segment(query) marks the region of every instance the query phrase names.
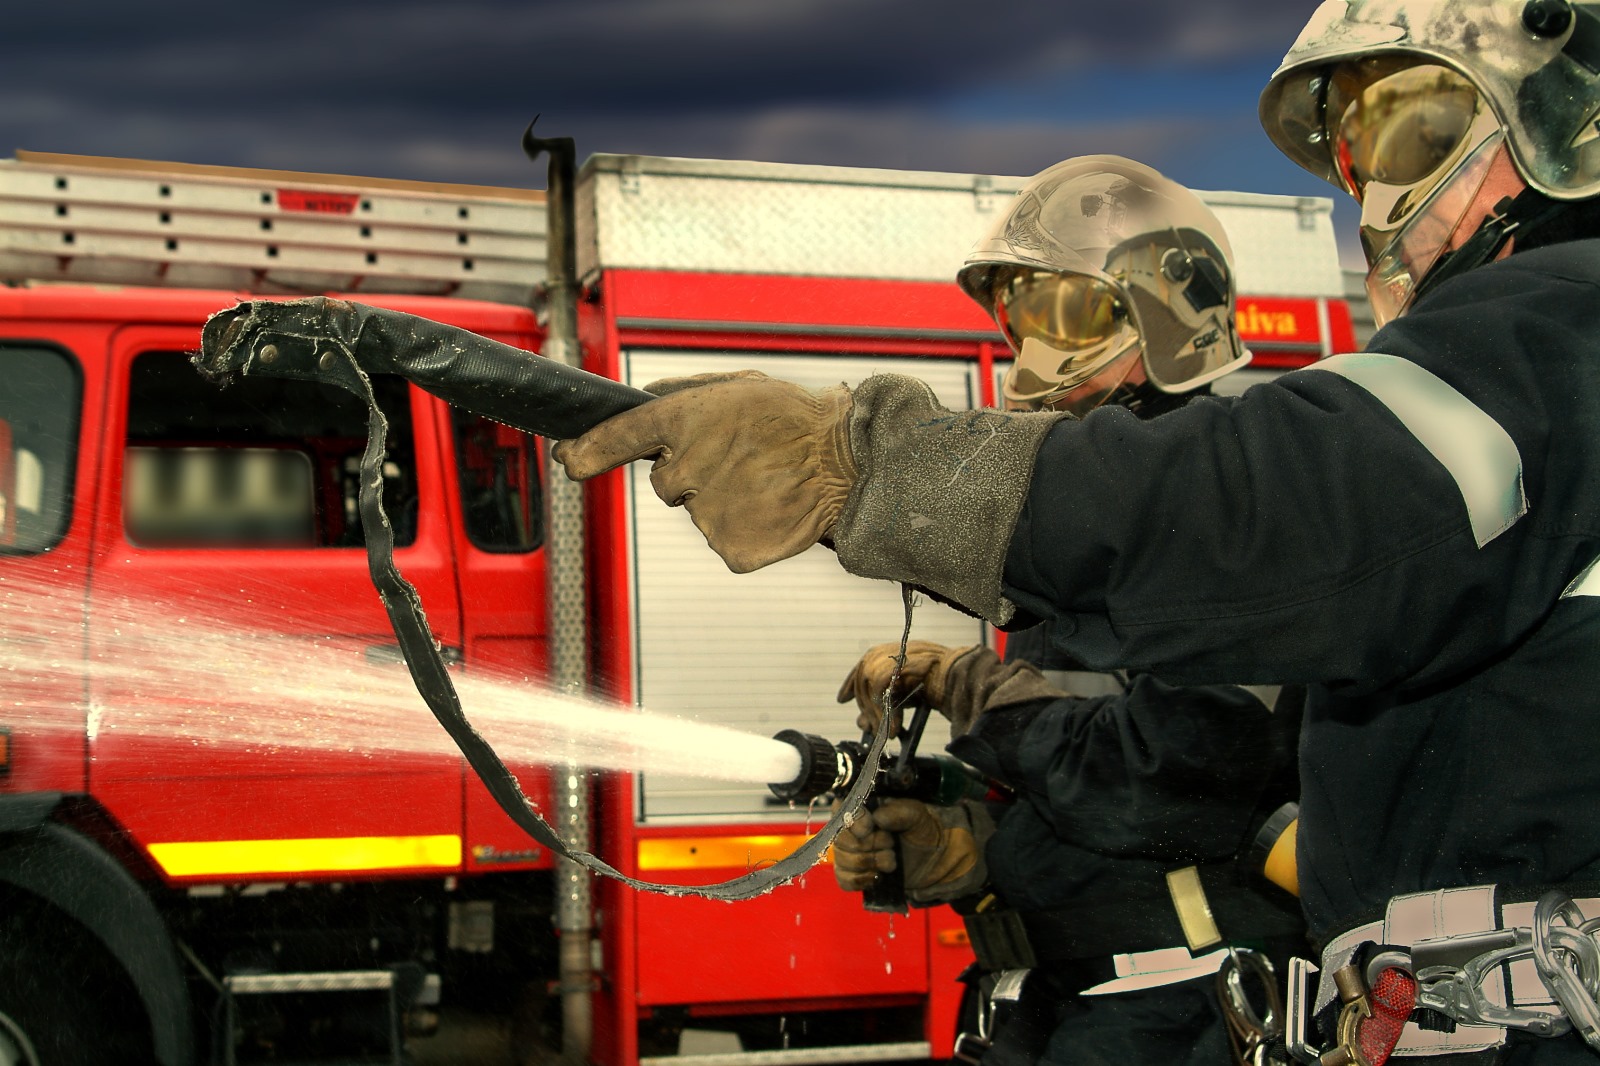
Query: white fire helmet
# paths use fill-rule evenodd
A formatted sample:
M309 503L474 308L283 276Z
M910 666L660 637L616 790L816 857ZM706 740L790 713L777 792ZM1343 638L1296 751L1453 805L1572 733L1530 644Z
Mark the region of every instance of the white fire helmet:
M1016 355L1002 390L1011 405L1048 407L1082 414L1106 401L1141 363L1149 383L1165 394L1187 393L1249 362L1233 322L1235 290L1229 242L1217 218L1196 195L1147 166L1120 157L1100 155L1069 159L1040 173L1018 192L1013 208L971 252L956 280L995 319Z
M1368 288L1379 325L1404 312L1431 271L1487 224L1501 229L1496 241L1481 241L1480 262L1497 255L1520 219L1506 215L1527 188L1556 201L1584 200L1600 194L1600 6L1557 0L1324 0L1261 96L1260 115L1269 137L1298 165L1354 195L1362 205L1361 234L1370 268Z

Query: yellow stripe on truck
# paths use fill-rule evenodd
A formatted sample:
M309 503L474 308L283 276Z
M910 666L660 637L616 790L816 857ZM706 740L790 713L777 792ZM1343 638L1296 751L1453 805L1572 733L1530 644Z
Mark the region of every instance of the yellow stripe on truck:
M423 836L319 838L153 843L149 848L151 854L168 876L181 877L289 874L459 867L462 861L462 839L456 835Z
M751 868L780 861L811 838L803 834L785 835L715 836L646 839L638 842L638 867L640 871L710 868ZM831 850L822 857L824 862L831 861Z

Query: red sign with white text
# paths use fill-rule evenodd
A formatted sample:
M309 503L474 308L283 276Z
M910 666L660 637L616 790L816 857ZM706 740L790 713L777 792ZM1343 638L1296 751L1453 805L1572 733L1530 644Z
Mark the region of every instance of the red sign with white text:
M279 207L284 211L346 215L353 214L360 199L359 194L287 189L279 189L276 194Z
M1235 322L1241 338L1247 345L1253 343L1266 345L1301 344L1320 346L1322 341L1317 299L1275 298L1240 296L1237 305Z

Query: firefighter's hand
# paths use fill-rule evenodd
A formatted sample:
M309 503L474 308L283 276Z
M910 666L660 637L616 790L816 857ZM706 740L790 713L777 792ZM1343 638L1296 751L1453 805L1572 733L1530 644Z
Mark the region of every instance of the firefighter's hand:
M850 390L841 386L814 392L752 370L665 380L646 387L661 397L611 418L576 439L559 443L553 452L572 480L584 480L636 459L654 457L650 480L658 496L670 506L684 506L711 546L734 573L749 572L800 553L831 534L856 476L849 443Z
M982 804L967 801L957 806L933 806L913 799L895 798L883 801L875 811L864 810L834 841L834 871L839 886L848 891L864 891L879 875L903 866L903 883L910 901L925 905L946 902L975 892L988 878L982 850L994 828Z
M837 694L838 703L846 703L854 700L858 708L857 727L864 732L875 733L883 713L883 699L893 679L894 687L888 698L895 707L891 722L893 736L901 735L900 704L908 699L914 705L942 709L945 705L944 677L949 664L971 649L950 647L932 642L915 640L907 642L905 660L896 678L894 669L901 650L898 642L875 645L867 651L846 677Z

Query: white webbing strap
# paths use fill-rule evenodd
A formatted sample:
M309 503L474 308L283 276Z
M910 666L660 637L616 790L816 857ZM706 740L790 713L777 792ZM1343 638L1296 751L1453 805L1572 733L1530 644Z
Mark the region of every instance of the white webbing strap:
M1105 995L1169 985L1217 973L1230 954L1230 949L1225 947L1202 956L1195 956L1184 946L1112 956L1117 977L1085 990L1081 995Z

